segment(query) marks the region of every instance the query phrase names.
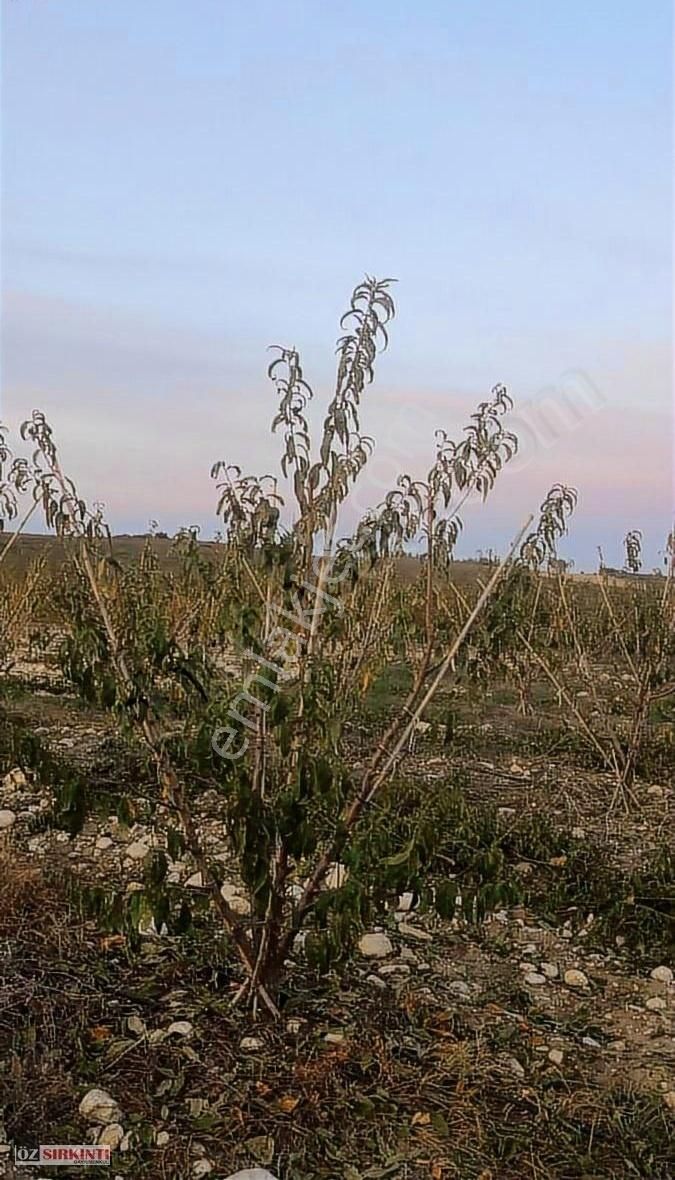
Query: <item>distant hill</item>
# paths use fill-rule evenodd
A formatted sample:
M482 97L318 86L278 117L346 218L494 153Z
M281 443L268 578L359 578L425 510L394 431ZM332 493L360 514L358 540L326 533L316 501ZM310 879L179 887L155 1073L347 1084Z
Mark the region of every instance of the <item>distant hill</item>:
M9 565L14 568L23 567L39 557L46 557L49 566L58 567L64 560L70 541L60 539L50 535L26 533L17 538L7 559ZM121 562L131 560L139 555L148 538L144 536L128 535L123 534L112 538L112 545L115 556ZM159 557L168 559L172 541L165 538L153 538L153 546ZM0 534L0 548L4 547L11 534L7 532ZM203 544L205 549L214 547L214 543Z
M57 569L64 559L69 541L64 541L49 535L25 533L21 535L14 544L6 562L6 568L18 572L38 557L45 556L49 567ZM455 582L459 585L475 584L476 580L488 576L491 567L488 560L464 559L453 562L453 574ZM122 563L138 557L149 538L145 535L119 534L112 537L112 546L115 557ZM407 555L398 559L397 565L400 581L405 585L415 581L422 569L421 557ZM648 581L661 576L653 572L634 574L618 569L605 567L603 571L608 578L626 581ZM171 566L172 538L156 536L151 538L153 548L160 560ZM201 541L200 546L205 555L218 553L220 547L217 541ZM577 572L566 575L579 581L594 581L597 577L596 573ZM0 551L11 536L11 532L0 533Z
M18 572L26 567L38 557L46 557L48 567L57 569L64 560L69 542L48 535L26 533L17 538L7 558L7 569ZM112 537L112 548L116 559L123 563L138 557L149 538L145 535L120 534ZM484 576L491 567L488 563L470 559L455 561L453 567L457 583L473 584L478 576ZM400 581L406 585L414 582L421 572L422 562L418 556L403 556L397 561ZM172 539L156 536L151 539L153 548L159 559L170 565ZM202 541L200 546L206 555L219 552L219 543L212 541ZM0 533L0 550L9 539L11 532Z

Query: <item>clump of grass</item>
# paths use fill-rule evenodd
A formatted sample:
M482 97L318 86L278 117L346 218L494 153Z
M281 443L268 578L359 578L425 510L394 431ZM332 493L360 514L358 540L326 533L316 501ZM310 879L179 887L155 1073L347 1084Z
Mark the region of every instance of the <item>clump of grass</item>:
M675 859L667 846L654 853L638 871L631 873L621 872L609 865L601 848L573 848L564 863L548 883L545 892L535 884L530 894L531 904L555 919L565 912L580 924L588 913L593 913L595 921L590 933L593 941L611 945L620 936L628 951L637 957L659 962L670 961L675 950Z
M0 938L18 940L24 937L37 937L41 942L50 935L56 915L54 908L54 890L47 882L43 874L35 865L4 852L0 857Z
M0 1063L0 1105L7 1134L17 1142L33 1143L37 1131L50 1132L63 1122L64 1112L72 1110L75 1099L72 1066L77 1057L79 1036L88 1023L96 1021L97 1000L90 982L89 952L82 923L67 897L65 887L25 860L8 853L0 856L0 937L4 951L0 960Z

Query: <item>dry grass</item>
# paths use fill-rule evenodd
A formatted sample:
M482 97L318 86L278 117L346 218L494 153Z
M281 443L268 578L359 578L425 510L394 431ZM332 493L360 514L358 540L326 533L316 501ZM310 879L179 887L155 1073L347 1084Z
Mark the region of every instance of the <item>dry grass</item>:
M0 1059L5 1067L0 1074L0 1097L6 1132L19 1143L32 1143L38 1129L46 1131L63 1123L64 1113L72 1107L74 1085L71 1071L80 1031L94 1016L100 1002L89 980L87 963L90 953L83 926L68 901L63 884L58 884L33 865L5 851L0 857L0 937L3 952L0 961Z

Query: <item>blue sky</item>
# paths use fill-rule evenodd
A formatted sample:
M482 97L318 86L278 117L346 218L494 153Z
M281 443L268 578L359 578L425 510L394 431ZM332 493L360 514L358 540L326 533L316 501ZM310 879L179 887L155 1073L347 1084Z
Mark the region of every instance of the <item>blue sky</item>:
M2 417L15 425L35 404L45 408L85 494L105 499L111 521L119 530L142 530L151 516L171 530L182 522L214 526L209 467L217 457L269 471L276 452L268 427L275 406L265 375L268 343L297 344L318 395L330 389L337 321L351 288L364 272L397 276L398 319L364 411L364 426L380 443L380 469L361 490L364 504L399 466L420 474L431 459L434 425L459 430L473 402L504 380L520 407L529 448L481 513L470 511L463 549L502 545L558 479L578 486L581 503L567 549L582 567L593 567L598 542L618 564L620 538L628 528L643 527L652 565L671 514L672 157L671 150L672 17L670 0L549 3L519 0L342 3L143 0L2 0ZM592 392L541 447L531 425L542 397L558 400L573 369Z

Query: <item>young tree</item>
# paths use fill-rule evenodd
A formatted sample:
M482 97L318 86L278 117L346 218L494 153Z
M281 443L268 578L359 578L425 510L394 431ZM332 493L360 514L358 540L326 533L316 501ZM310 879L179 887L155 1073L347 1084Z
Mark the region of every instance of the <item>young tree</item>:
M156 595L157 572L135 580L106 553L107 530L100 507L90 511L61 467L50 426L37 411L21 431L35 451L22 470L51 527L74 540L76 572L70 664L89 693L117 710L139 732L156 766L162 804L178 823L169 836L170 852L185 846L201 873L204 886L232 941L246 973L240 996L276 1012L275 992L298 933L312 915L311 953L324 965L342 956L363 919L372 883L359 877L358 864L332 881L333 866L349 860L355 834L380 793L388 786L422 714L451 673L463 645L493 597L515 554L542 561L565 522L565 490L549 499L536 530L526 536L530 518L450 638L437 626L439 577L446 575L461 526L460 510L472 494L485 499L518 443L502 422L512 403L501 385L477 408L459 441L438 430L433 461L423 481L404 473L379 505L367 513L350 538L339 537L340 512L372 452L373 440L360 429L361 404L395 313L390 281L367 278L356 287L341 325L335 386L315 450L306 414L312 394L296 349L279 348L269 370L279 403L271 428L283 435L281 475L290 485L293 509L284 503L280 483L274 476L255 477L224 461L214 466L222 528L218 567L203 562L195 535L182 536L182 561L196 588L182 615ZM355 766L347 737L359 715L365 674L377 677L391 660L385 609L392 596L392 558L420 541L424 550L423 640L406 697L397 703L367 760ZM219 790L233 856L249 897L250 916L237 912L222 889L222 866L208 856L194 814L194 799L205 783ZM171 919L165 855L154 858L146 890L158 920ZM225 641L238 645L235 663L223 659Z

